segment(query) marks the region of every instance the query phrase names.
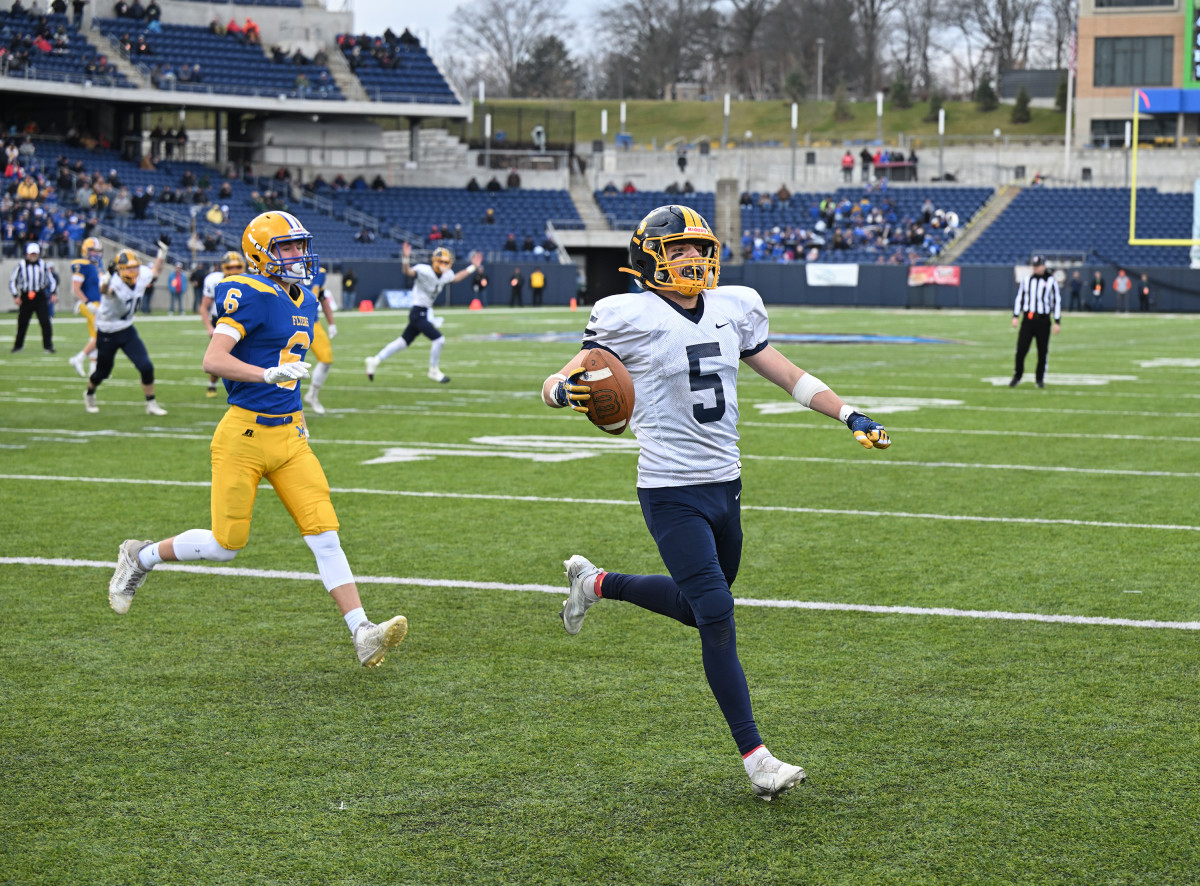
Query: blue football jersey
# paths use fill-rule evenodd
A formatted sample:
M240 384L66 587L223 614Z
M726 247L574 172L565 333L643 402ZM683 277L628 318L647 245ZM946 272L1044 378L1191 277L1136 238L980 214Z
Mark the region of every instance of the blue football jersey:
M242 334L230 353L248 364L266 368L286 362L302 361L311 345L318 314L317 300L309 290L297 284L292 284L299 295L298 302L267 276L253 274L238 274L226 278L216 286L214 303L218 312L217 325L228 325ZM280 415L299 411L302 407L298 380L276 384L237 382L225 379L229 404L258 413Z
M98 302L100 298L99 284L100 270L96 264L87 260L77 260L72 262L72 275L82 277L81 288L87 302Z
M320 291L323 295L327 277L327 273L325 267L319 267L317 272L310 281L309 287L314 293Z

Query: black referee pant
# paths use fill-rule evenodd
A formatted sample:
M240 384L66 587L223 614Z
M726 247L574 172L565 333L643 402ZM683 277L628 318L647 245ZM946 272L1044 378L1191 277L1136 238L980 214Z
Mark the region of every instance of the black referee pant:
M1036 381L1040 384L1044 381L1048 355L1052 320L1050 314L1036 314L1032 317L1025 313L1019 328L1013 380L1014 384L1022 378L1026 358L1032 342L1036 339L1037 351Z
M26 293L20 297L18 315L16 337L14 342L13 351L18 351L23 348L27 331L32 316L36 313L42 332L43 346L46 351L53 351L52 336L52 327L49 309L49 297L43 292L37 292L31 300Z

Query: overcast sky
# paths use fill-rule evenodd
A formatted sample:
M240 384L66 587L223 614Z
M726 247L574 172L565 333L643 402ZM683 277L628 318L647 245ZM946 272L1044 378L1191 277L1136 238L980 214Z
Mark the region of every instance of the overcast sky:
M354 9L354 32L381 35L389 26L398 34L407 26L436 58L446 51L446 41L455 26L454 12L465 0L402 0L398 3L393 0L327 0L327 7L332 10ZM566 14L579 26L578 31L586 32L591 10L595 8L595 3L587 0L566 0L564 7ZM573 54L579 54L578 33L574 39L567 39L567 45Z

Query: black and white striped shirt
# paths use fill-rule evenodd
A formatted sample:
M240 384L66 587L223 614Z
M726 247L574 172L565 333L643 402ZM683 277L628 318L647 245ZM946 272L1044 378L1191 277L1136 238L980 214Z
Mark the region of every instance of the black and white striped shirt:
M55 293L57 289L57 279L52 268L45 260L39 259L35 264L24 260L20 261L10 277L10 290L13 296L19 298L31 290L48 296Z
M1015 299L1013 317L1024 316L1029 318L1051 315L1056 323L1060 322L1061 312L1061 292L1057 281L1050 273L1041 275L1033 274L1021 282Z

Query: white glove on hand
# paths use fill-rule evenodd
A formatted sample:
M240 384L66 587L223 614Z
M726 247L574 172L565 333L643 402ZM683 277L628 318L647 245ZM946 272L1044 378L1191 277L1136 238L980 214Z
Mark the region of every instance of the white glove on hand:
M330 323L327 330L328 336L331 340L335 338L337 334L337 325L334 323Z
M263 382L270 384L284 383L298 379L308 377L312 364L305 362L291 362L268 368L263 371Z

